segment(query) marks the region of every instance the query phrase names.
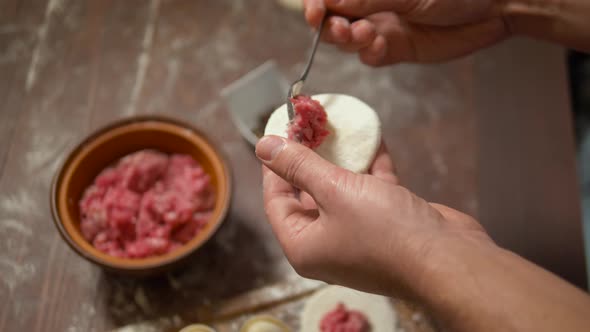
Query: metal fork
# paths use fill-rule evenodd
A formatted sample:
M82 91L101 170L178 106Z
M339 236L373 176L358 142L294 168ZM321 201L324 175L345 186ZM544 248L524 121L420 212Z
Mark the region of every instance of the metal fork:
M295 97L300 94L306 79L309 73L319 42L322 31L326 20L328 15L324 14L317 32L314 37L312 50L307 62L306 66L300 78L291 85L288 94L287 102L287 106L289 121L293 121L294 115L294 107L291 99Z

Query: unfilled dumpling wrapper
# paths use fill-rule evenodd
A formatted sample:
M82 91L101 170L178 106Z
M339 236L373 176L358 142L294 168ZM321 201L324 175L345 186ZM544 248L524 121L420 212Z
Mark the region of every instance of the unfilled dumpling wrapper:
M335 308L341 303L345 305L347 309L359 311L365 315L371 327L370 332L396 332L397 318L393 307L389 299L385 297L373 294L366 293L339 286L329 286L312 295L305 305L301 314L301 331L310 332L320 332L320 322L324 316Z
M241 327L240 332L291 332L287 325L281 321L271 316L265 315L259 315L261 316L256 316L250 319Z
M377 114L371 107L362 101L352 96L340 94L321 94L312 96L312 99L319 101L326 111L328 122L327 128L331 133L315 151L325 159L341 167L357 173L362 173L367 171L374 159L381 142L381 123ZM286 103L273 112L266 124L265 135L275 135L287 138L287 128L289 122Z
M185 327L181 330L178 332L216 332L214 329L208 326L200 324L194 324Z
M298 11L302 11L304 6L303 5L303 0L278 0L280 4L290 9Z

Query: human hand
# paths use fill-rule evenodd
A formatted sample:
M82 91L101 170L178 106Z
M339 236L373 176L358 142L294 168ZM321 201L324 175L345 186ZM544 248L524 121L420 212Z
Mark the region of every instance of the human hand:
M324 27L323 36L325 41L332 43L347 52L358 53L362 62L374 66L379 66L403 62L433 62L447 60L464 55L493 44L510 35L508 22L503 15L500 6L506 1L487 0L305 0L305 17L311 26L318 27L324 13L329 10L331 16Z
M491 242L479 224L468 216L447 207L426 202L399 185L391 160L383 144L368 174L356 174L331 164L309 149L292 141L275 136L266 136L258 143L256 153L263 163L264 199L266 215L287 257L297 272L304 276L367 291L398 296L412 297L423 277L439 263L430 259L431 250L439 250L443 239L466 239L477 242ZM302 190L301 195L297 196L294 186Z

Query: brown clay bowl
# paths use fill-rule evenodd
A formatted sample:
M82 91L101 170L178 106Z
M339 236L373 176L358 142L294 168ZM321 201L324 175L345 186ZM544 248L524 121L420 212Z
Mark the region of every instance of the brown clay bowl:
M116 122L96 131L75 147L55 176L51 192L51 204L54 222L62 237L74 251L84 258L110 271L139 276L152 275L163 272L182 263L212 237L226 216L231 198L231 178L227 164L221 154L203 134L186 123L161 117L137 117ZM168 153L181 153L190 155L199 162L210 176L216 192L216 202L211 220L197 236L181 247L165 255L139 259L119 258L108 255L96 249L82 235L80 228L80 213L78 204L85 190L102 170L118 161L121 157L143 149L153 149Z

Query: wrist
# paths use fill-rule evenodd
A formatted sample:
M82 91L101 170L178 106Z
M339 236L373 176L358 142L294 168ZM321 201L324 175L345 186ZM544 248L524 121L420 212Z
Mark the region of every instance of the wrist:
M469 316L468 310L474 309L480 302L485 300L482 296L478 278L479 274L489 272L487 268L489 262L499 259L505 255L505 250L499 247L489 239L483 239L479 237L451 236L442 238L434 243L426 260L420 277L415 280L413 286L414 300L424 305L426 310L432 314L442 325L451 328L457 325L457 321L461 321Z
M490 241L482 241L475 238L453 239L449 242L444 241L433 254L425 277L421 278L417 301L423 303L425 307L441 326L456 331L555 331L559 330L574 331L586 331L590 323L590 299L587 294L574 287L553 274L527 261L521 257L497 246Z

